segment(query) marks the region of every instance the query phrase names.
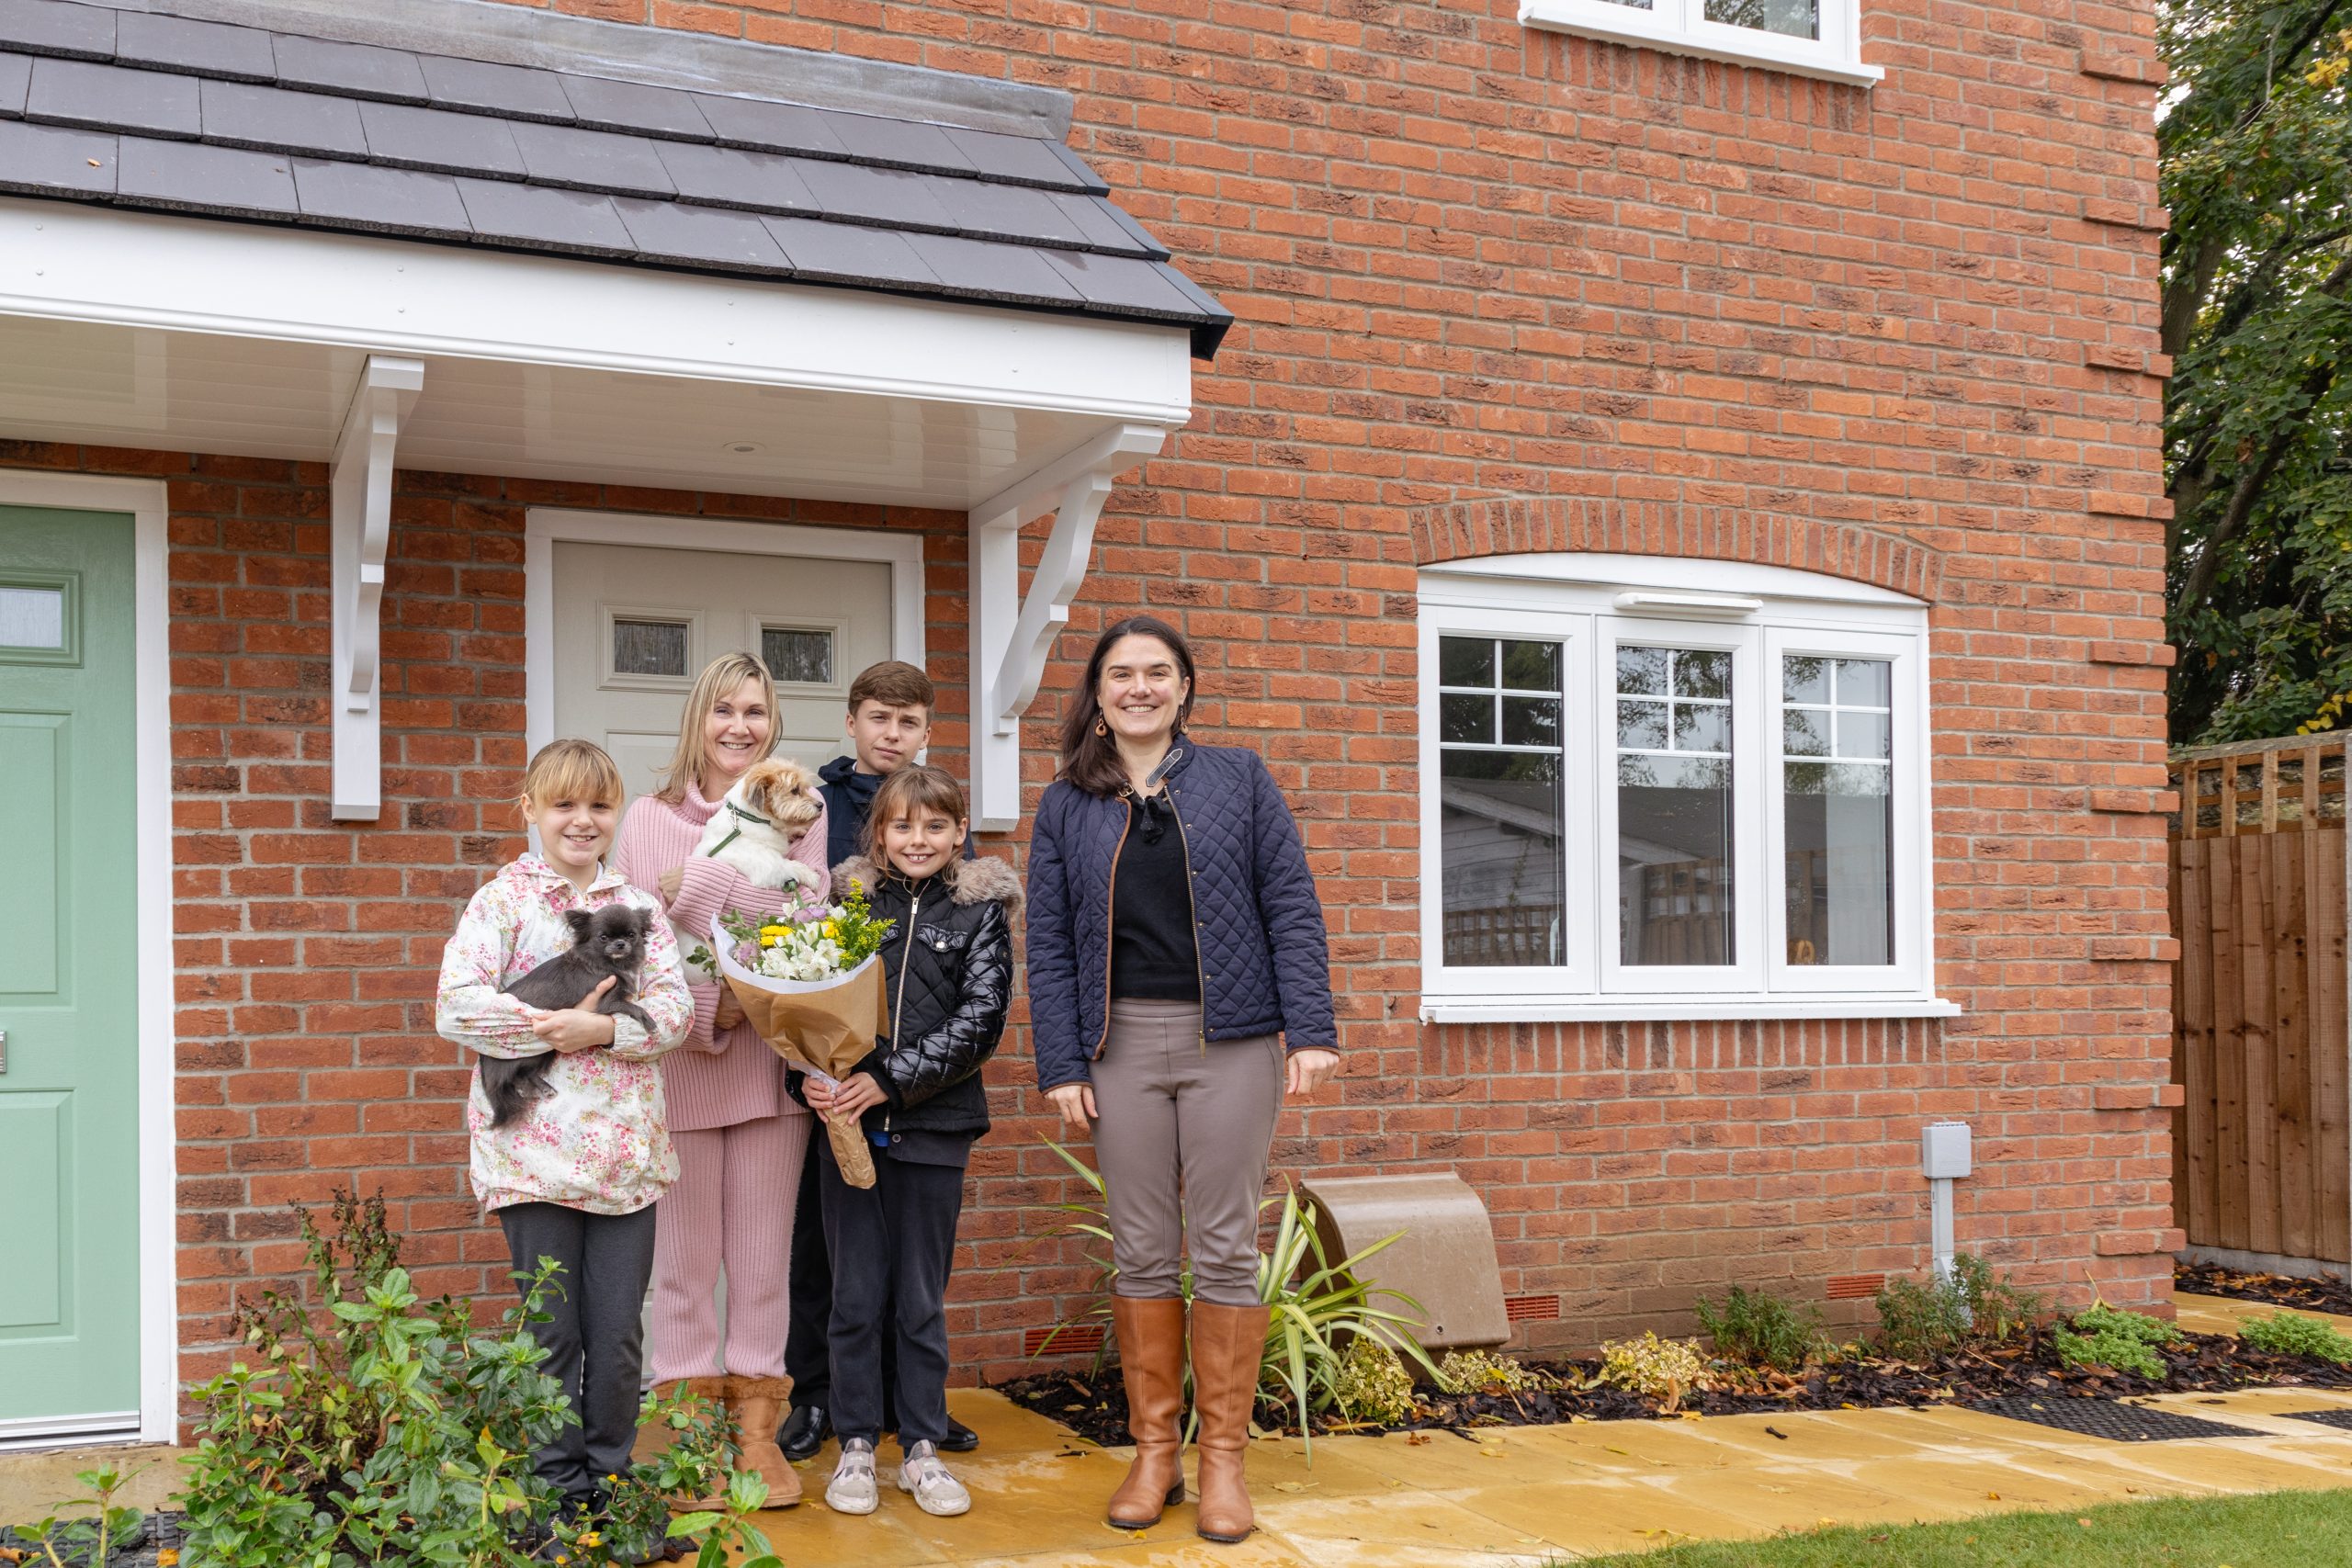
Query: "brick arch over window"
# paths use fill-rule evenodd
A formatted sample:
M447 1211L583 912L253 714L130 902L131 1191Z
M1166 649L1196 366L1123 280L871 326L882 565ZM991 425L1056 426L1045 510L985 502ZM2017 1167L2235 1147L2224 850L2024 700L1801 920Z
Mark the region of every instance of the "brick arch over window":
M1736 510L1564 498L1497 498L1415 510L1408 515L1416 565L1517 553L1571 552L1679 556L1784 567L1837 576L1936 603L1941 570L1941 553L1923 545L1849 524Z

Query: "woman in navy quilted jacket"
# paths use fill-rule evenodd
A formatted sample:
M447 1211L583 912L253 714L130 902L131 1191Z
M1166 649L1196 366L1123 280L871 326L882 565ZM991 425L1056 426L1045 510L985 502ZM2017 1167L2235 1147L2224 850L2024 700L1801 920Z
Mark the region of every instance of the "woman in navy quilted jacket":
M1180 1460L1187 1308L1181 1293L1182 1253L1190 1250L1193 1285L1190 1339L1200 1443L1198 1533L1215 1541L1240 1541L1254 1527L1242 1461L1270 1312L1258 1294L1257 1213L1282 1100L1310 1094L1339 1065L1324 919L1294 818L1261 760L1249 749L1197 746L1183 732L1193 697L1194 661L1182 636L1160 619L1137 615L1102 632L1063 729L1060 774L1039 804L1030 854L1027 976L1040 1083L1073 1133L1091 1133L1107 1191L1114 1259L1114 1315L1137 1459L1107 1509L1114 1528L1146 1529L1185 1492Z

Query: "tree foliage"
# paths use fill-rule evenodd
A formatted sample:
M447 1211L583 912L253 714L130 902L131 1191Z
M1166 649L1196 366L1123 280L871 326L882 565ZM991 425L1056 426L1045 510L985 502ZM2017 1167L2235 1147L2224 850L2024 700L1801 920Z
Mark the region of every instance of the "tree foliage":
M2177 360L2165 428L2167 491L2177 509L2168 539L2170 636L2181 653L2171 689L2174 740L2206 743L2352 725L2352 0L2162 0L2161 47L2173 76L2158 127L2163 193L2174 220L2162 250L2162 348Z

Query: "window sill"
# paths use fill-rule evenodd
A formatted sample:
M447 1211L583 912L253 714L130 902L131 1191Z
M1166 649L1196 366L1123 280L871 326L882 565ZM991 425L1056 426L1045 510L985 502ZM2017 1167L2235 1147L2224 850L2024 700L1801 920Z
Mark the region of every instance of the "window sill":
M1521 0L1519 17L1521 24L1617 43L1694 56L1730 64L1771 70L1867 88L1883 79L1884 69L1855 60L1837 61L1799 40L1779 43L1775 35L1759 32L1754 41L1726 42L1648 22L1645 12L1599 0ZM1604 13L1623 9L1623 20Z
M1957 1017L1963 1011L1958 1004L1935 997L1842 996L1753 998L1720 997L1499 998L1489 995L1474 998L1423 998L1419 1013L1421 1021L1437 1023L1764 1021L1901 1019Z

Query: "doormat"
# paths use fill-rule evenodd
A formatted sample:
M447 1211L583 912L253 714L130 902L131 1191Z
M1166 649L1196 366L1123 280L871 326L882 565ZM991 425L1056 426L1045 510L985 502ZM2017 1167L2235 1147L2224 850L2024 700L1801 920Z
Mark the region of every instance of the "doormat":
M1973 1404L1967 1408L1992 1415L2116 1441L2173 1440L2197 1438L2257 1436L2258 1432L2195 1416L2110 1400L2059 1397L2039 1399L2030 1395L2010 1395Z
M2277 1413L2286 1418L2303 1420L2346 1430L2352 1430L2352 1406Z

